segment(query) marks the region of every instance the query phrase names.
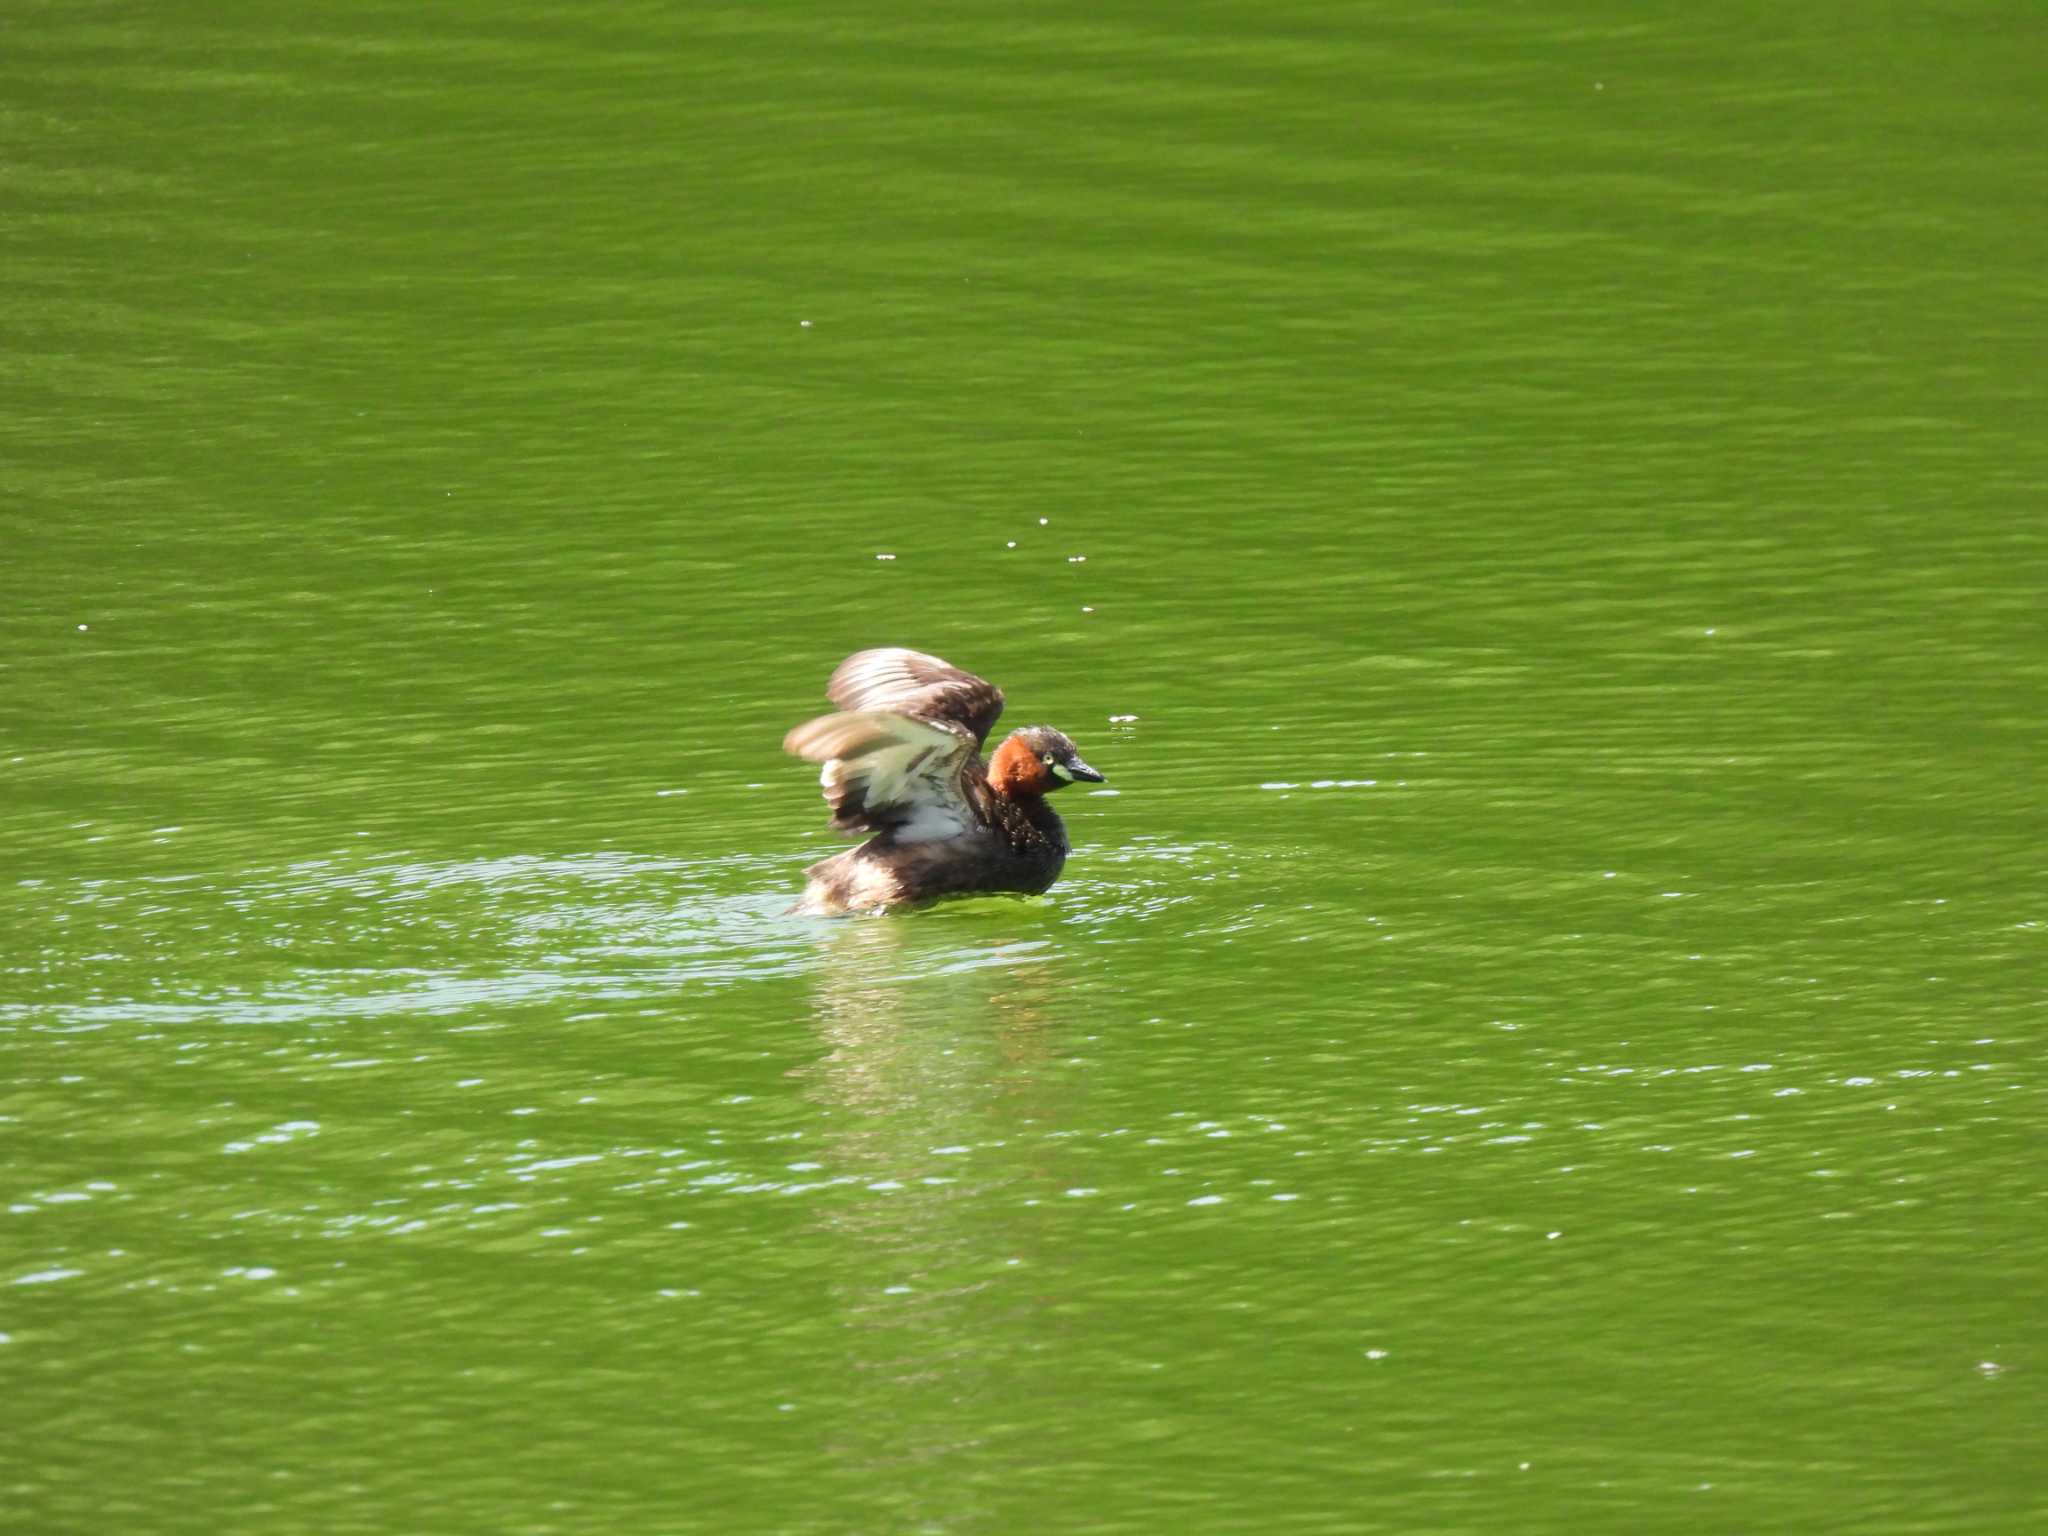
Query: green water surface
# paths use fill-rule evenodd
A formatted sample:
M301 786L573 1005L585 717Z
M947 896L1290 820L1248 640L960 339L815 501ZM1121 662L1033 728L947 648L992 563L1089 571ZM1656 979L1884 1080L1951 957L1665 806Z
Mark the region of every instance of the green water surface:
M1280 4L168 4L17 5L0 52L0 1528L27 1533L1016 1533L2037 1532L2048 1518L2045 748L2047 25L2034 5ZM837 924L784 917L804 863L833 847L810 769L778 751L844 653L880 643L931 649L1002 684L1014 723L1058 724L1110 781L1061 798L1077 852L1050 896Z

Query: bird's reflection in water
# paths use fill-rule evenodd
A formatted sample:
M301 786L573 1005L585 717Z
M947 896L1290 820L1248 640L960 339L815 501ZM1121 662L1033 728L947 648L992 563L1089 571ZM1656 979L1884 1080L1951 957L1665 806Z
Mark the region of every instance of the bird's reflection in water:
M1048 1018L1059 991L1060 950L1049 925L1033 925L995 937L984 930L965 936L917 928L919 919L898 917L823 923L813 1016L831 1054L801 1071L814 1082L813 1100L861 1123L860 1145L880 1152L933 1112L942 1120L1041 1078Z
M850 1181L848 1197L818 1217L838 1237L825 1293L841 1324L849 1415L830 1432L830 1452L846 1471L900 1490L899 1519L948 1529L977 1525L1003 1479L987 1444L1033 1416L1031 1382L1043 1378L1053 1280L1039 1198L1053 1181L1047 1154L1081 1085L1067 1048L1088 1027L1063 1007L1071 985L1056 926L1042 910L1023 906L1009 922L893 919L836 923L819 936L828 951L818 973L815 1020L829 1053L802 1072L830 1130L817 1161Z

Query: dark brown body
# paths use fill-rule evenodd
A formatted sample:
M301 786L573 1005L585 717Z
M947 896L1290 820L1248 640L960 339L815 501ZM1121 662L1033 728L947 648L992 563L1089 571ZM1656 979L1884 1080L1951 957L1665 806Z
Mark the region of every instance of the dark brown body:
M1041 793L1005 793L990 783L990 767L977 756L962 767L962 787L977 824L959 835L937 840L902 842L891 829L858 846L807 868L808 885L794 912L831 916L892 906L918 905L952 896L980 893L1039 894L1056 882L1070 849L1063 822Z

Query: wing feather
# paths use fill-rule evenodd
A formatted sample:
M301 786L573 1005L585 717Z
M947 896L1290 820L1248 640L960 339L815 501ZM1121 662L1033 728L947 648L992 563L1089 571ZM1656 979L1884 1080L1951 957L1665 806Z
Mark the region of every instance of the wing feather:
M960 769L976 747L968 731L952 722L920 720L901 714L866 709L825 715L790 731L784 741L785 751L822 764L819 785L832 813L833 828L848 835L892 830L900 842L955 836L970 825L970 814L960 782Z
M856 652L839 665L828 682L827 695L838 710L793 729L784 740L785 750L821 764L820 784L836 829L843 833L889 832L899 843L951 837L975 825L961 774L1003 711L1003 693L984 679L932 656L896 646Z
M969 733L978 749L1003 711L1004 697L1000 690L986 680L935 657L903 648L891 647L859 651L840 664L828 683L827 696L842 712L879 712L910 717L915 720L959 726Z

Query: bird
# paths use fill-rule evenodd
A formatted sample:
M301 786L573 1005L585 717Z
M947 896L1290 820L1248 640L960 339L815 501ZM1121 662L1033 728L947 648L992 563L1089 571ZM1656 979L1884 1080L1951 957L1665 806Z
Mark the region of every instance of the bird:
M856 847L808 866L806 889L790 912L803 915L842 915L922 906L945 897L990 893L1041 894L1059 877L1069 850L1065 827L1046 797L1071 782L1106 782L1064 733L1043 724L1012 731L985 762L980 750L1004 707L1004 694L992 684L935 656L897 646L858 651L833 671L825 692L836 710L791 729L782 743L787 752L822 765L819 780L835 832L870 836Z

